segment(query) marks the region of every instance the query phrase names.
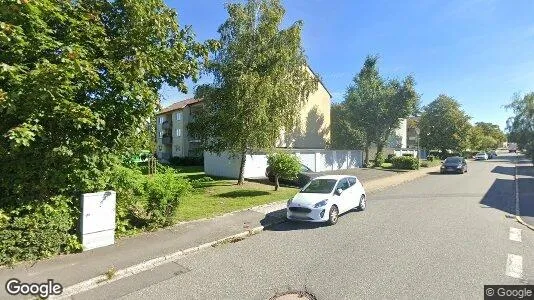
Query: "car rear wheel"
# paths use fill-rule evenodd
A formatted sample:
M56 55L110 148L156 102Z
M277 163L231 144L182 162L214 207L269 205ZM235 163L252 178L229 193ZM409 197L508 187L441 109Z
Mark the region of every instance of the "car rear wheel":
M339 211L337 207L336 206L332 206L329 213L329 218L327 222L329 225L333 225L337 223L339 216Z
M361 195L359 203L359 206L356 208L360 211L364 211L366 208L366 199L365 195Z

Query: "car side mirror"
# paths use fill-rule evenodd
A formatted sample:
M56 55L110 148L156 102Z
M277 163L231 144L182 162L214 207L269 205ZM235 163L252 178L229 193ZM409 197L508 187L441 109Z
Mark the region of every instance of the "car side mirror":
M336 195L340 196L343 191L341 188L337 188L339 189L336 189L335 194Z

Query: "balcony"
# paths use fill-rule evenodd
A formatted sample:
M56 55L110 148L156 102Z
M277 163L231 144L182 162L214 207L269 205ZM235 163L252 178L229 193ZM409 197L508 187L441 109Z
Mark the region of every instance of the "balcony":
M162 138L162 144L168 145L172 144L172 136L168 135L164 135Z
M162 129L165 130L170 130L172 127L172 123L168 121L164 121L161 125Z

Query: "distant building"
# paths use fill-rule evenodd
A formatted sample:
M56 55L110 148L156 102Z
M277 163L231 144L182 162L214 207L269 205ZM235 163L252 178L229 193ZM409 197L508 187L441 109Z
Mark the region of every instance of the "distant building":
M202 156L202 151L200 151L200 141L192 139L188 133L187 129L187 125L195 119L195 115L201 107L201 99L189 99L177 102L165 108L157 114L157 136L157 158L167 160L173 157L189 157Z
M202 99L188 99L177 102L165 108L157 114L157 155L159 159L167 160L172 157L181 157L202 156L202 152L200 148L200 141L190 137L187 130L187 125L194 120L195 116L202 108ZM319 79L318 89L309 94L307 100L302 106L300 113L300 124L293 132L289 133L281 132L278 140L275 146L279 148L308 149L325 149L326 145L330 143L330 116L331 94ZM312 75L317 77L315 73L307 66L308 71Z
M407 144L406 148L413 149L417 149L418 145L418 135L416 131L416 127L410 126L410 123L417 122L419 121L419 117L409 117L407 120L406 137L407 135Z

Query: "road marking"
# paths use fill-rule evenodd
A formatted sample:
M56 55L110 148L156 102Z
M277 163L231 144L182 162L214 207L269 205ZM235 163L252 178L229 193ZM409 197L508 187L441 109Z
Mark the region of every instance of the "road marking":
M521 233L521 229L510 227L509 238L510 240L520 242L522 241Z
M518 278L522 278L523 269L522 264L522 256L512 254L508 254L506 269L506 275L511 277Z

